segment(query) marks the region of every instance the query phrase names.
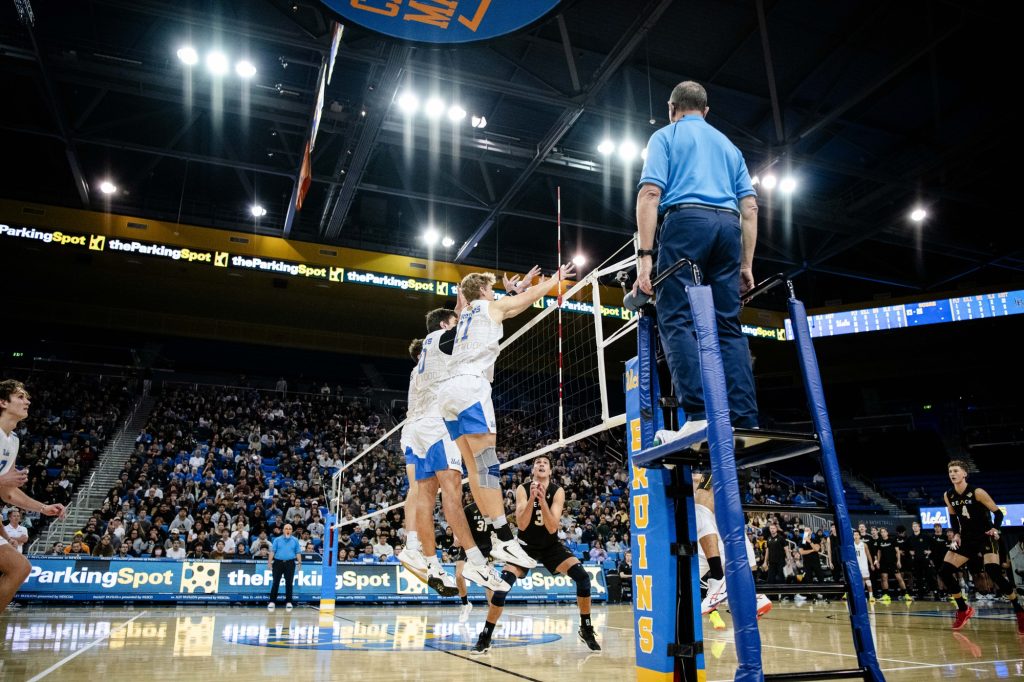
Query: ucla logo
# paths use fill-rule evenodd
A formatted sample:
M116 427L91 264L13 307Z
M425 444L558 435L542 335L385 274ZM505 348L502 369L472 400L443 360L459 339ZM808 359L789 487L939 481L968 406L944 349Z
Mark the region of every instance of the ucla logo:
M637 372L633 370L628 370L626 374L626 391L632 390L638 388L639 384L639 376Z

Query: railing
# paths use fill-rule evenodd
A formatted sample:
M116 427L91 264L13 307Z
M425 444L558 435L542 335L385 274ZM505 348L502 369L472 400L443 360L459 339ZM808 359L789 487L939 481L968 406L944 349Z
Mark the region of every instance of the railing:
M73 512L87 499L91 496L95 488L97 475L110 469L108 456L120 447L124 443L125 439L133 437L135 433L128 433L131 426L140 408L148 395L148 391L144 389L137 400L115 436L105 447L101 456L103 461L89 476L85 485L80 488L73 501L69 502L62 517L51 523L44 534L35 539L29 549L30 552L37 551L40 544L46 549L55 539L61 537L65 534Z

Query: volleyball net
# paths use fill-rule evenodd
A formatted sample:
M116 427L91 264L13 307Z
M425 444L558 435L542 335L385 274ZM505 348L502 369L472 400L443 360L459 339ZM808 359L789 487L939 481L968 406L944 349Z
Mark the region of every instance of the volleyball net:
M566 286L560 302L556 297L546 297L534 305L535 314L530 318L530 310L506 324L506 331L513 329L501 343L492 389L492 398L498 423L497 446L502 471L543 454L547 454L625 423L625 413L611 407L608 396L609 377L606 362L607 349L635 328L636 319L617 308L602 306L600 279L629 265L635 259L631 256L616 261L614 256L574 284ZM388 504L346 522L342 519L342 499L349 468L366 458L402 457L398 441L403 421L344 463L332 477L331 508L341 526L383 515L404 505L404 501ZM616 390L621 381L621 373L617 369L611 379Z

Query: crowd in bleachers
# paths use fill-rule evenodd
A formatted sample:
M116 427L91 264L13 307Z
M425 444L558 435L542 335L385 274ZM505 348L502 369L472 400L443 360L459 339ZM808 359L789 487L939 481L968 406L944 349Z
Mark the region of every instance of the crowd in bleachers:
M21 443L16 465L28 471L28 481L23 489L31 497L49 503L68 504L91 471L108 441L119 427L131 405L130 381L121 377L88 376L59 372L17 373L0 370L0 376L16 375L25 382L31 395L29 417L20 423L15 431ZM20 522L28 531L28 543L38 535L53 519L32 512L23 512ZM7 519L12 507L3 505L3 518Z

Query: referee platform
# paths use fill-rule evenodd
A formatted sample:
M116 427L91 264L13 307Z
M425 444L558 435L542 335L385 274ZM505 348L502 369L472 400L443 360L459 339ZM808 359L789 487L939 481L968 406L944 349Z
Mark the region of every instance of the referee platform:
M678 428L678 408L672 395L662 395L658 366L659 345L655 304L638 300L638 354L627 366L627 422L630 446L634 569L633 607L636 632L637 680L706 680L694 505L690 468L711 462L716 519L725 551L724 565L734 626L737 666L734 679L739 682L856 679L883 682L870 627L867 602L859 570L821 378L803 303L797 299L792 282L779 273L760 283L744 297L745 303L780 285L787 286L789 314L814 429L812 433L732 428L710 286L702 285L700 269L685 258L654 278L655 286L683 266L692 269L694 285L687 288L697 335L708 428L663 445L653 446L654 434L660 428ZM756 585L748 563L744 540L744 510L813 513L833 516L840 539L841 583L813 587L815 593L845 594L857 662L854 668L765 674L762 664L762 650L756 611L756 593L792 593L800 590L792 585ZM816 506L742 505L736 470L806 455L818 458L826 481L829 504ZM707 441L704 453L693 449L694 445Z

